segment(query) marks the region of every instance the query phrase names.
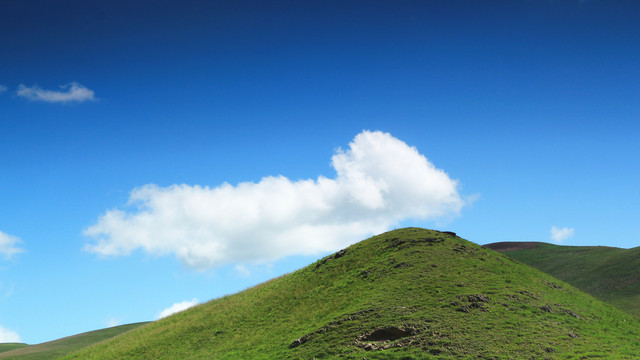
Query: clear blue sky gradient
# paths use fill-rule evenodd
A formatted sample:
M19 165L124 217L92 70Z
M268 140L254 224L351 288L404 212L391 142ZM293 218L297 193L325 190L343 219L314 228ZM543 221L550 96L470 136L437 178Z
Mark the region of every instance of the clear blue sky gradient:
M386 131L418 150L460 183L462 195L479 197L452 221L404 221L397 226L417 226L450 230L476 243L525 240L551 242L551 226L574 228L574 235L563 244L637 247L640 218L640 142L640 3L633 1L293 1L289 2L205 1L56 1L10 0L0 2L0 84L7 89L0 93L0 231L20 238L26 251L0 263L0 325L19 334L23 342L37 343L118 323L151 320L171 304L195 298L204 301L237 291L309 263L323 255L291 258L255 267L248 276L229 267L199 273L184 267L172 256L156 257L137 252L130 256L102 259L81 249L88 240L82 232L108 210L125 206L132 189L147 184L218 185L260 180L263 176L282 175L293 180L335 176L330 157L364 129ZM31 101L16 94L20 84L53 90L76 81L95 92L95 101L62 104Z

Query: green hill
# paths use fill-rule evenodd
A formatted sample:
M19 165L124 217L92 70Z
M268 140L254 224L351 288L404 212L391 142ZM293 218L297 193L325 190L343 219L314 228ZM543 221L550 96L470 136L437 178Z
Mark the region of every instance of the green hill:
M464 240L450 233L409 228L389 232L361 242L295 272L272 280L237 294L208 302L70 355L66 359L369 359L480 358L485 359L528 358L635 358L640 352L640 321L550 276L495 252Z
M108 328L84 333L56 340L35 345L17 344L12 349L8 349L10 344L0 344L0 359L30 359L35 360L56 359L78 350L116 336L145 324L146 323L135 323ZM6 351L1 350L6 347Z
M627 249L599 246L561 246L544 243L497 243L485 245L506 255L569 283L590 294L617 307L622 310L640 318L640 253L640 247Z
M0 353L16 349L23 347L28 346L28 344L18 343L0 343Z

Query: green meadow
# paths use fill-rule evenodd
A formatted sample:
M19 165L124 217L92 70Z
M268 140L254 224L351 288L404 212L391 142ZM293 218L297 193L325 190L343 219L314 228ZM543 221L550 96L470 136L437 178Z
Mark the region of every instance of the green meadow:
M507 243L512 245L508 251L501 250L506 255L521 262L536 268L557 278L567 282L599 299L612 304L622 310L640 318L640 275L638 271L640 267L640 247L627 249L599 246L562 246L545 243L533 243L534 246L518 247L518 243ZM500 248L502 243L488 244L487 247Z
M496 252L464 240L453 234L414 228L407 228L386 233L361 242L295 272L272 280L237 294L214 300L71 354L64 359L407 359L450 358L497 359L526 358L530 359L635 358L640 351L640 324L636 319L566 283Z
M4 344L0 349L0 359L353 359L577 359L600 358L635 359L640 351L640 321L628 314L572 285L505 255L457 237L454 233L412 228L406 228L385 233L360 242L294 272L269 281L239 293L214 300L154 322L125 325L77 335L38 345ZM605 254L620 256L620 249L598 248L577 252L607 264ZM568 250L542 244L525 257L544 263L546 248L556 255ZM586 274L576 270L577 278Z

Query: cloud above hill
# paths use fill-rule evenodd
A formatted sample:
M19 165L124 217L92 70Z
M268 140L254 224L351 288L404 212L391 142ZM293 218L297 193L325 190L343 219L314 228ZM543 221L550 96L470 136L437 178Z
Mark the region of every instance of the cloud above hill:
M15 332L0 326L0 343L17 343L21 342L21 339L19 335Z
M41 88L36 85L28 87L23 84L18 85L17 95L28 99L32 101L38 101L54 103L82 102L95 100L94 91L76 82L74 82L60 86L61 91L47 90Z
M22 242L18 237L10 235L0 231L0 256L7 260L12 258L16 254L23 252L25 250L17 246Z
M137 249L155 255L174 255L183 263L192 268L205 269L236 263L256 263L275 260L292 255L310 255L337 250L369 235L382 232L404 219L422 219L431 220L457 216L465 203L458 192L458 184L414 148L387 133L364 131L354 138L347 150L338 149L332 158L332 165L338 175L332 179L321 176L316 179L292 181L282 176L268 176L256 183L248 182L232 185L225 183L216 187L183 184L166 187L147 185L134 189L131 193L127 210L116 209L108 211L83 233L92 239L83 249L104 256L128 255Z
M158 314L157 319L160 319L185 310L199 304L199 300L194 298L190 301L184 301L179 303L175 303L171 306L170 307L165 309Z
M574 235L574 229L565 227L561 228L555 227L557 226L552 226L551 230L550 231L550 236L552 240L558 243L560 243L570 238Z

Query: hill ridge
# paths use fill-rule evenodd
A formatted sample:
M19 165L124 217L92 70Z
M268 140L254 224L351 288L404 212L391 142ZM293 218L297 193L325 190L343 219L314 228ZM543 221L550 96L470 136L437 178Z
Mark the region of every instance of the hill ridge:
M575 245L562 245L539 241L502 241L500 242L495 242L482 245L482 246L499 252L520 250L523 249L537 248L540 246L550 246L572 248L594 248L609 249L613 249L630 250L624 248L602 245L583 246Z
M69 355L64 359L138 359L142 358L183 359L215 358L220 359L384 359L467 358L504 359L508 358L605 357L614 354L619 358L633 358L640 350L640 323L628 315L583 293L570 285L494 251L457 237L454 233L406 227L375 236L321 259L297 271L271 280L239 293L214 300L144 326L110 340Z

